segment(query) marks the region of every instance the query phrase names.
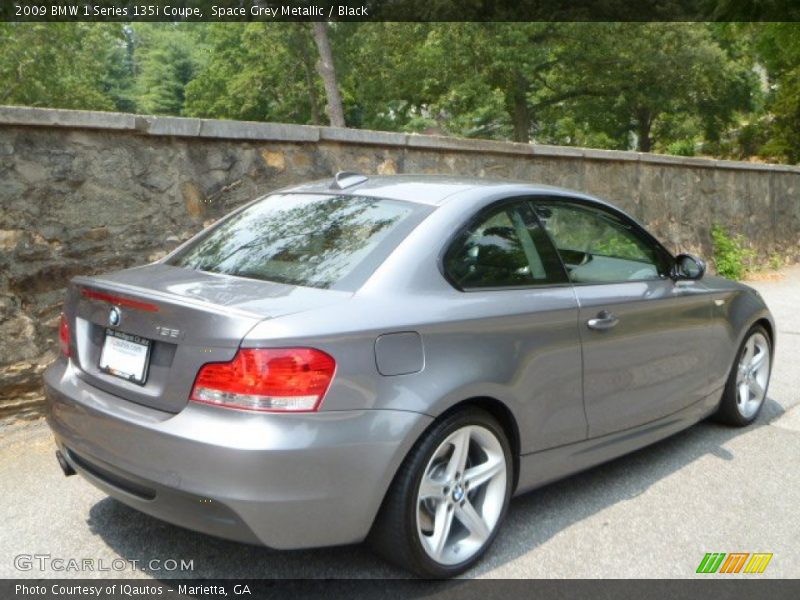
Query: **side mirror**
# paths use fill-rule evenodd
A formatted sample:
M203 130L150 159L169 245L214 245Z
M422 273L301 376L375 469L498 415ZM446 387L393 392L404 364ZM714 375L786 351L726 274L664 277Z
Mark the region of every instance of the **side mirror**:
M702 278L706 269L706 264L702 259L690 254L683 253L677 256L673 270L673 278L676 280L698 280Z

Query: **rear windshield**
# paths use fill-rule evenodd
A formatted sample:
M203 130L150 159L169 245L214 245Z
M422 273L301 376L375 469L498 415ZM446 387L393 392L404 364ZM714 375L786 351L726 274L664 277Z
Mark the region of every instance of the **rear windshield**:
M227 219L207 234L186 247L167 261L169 265L255 279L321 288L356 289L424 216L427 211L424 206L407 202L342 195L285 194L269 196Z

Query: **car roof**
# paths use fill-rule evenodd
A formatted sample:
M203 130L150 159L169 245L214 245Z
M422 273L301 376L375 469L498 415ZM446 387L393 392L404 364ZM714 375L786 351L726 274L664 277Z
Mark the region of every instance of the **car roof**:
M399 200L436 206L441 205L458 193L477 188L484 188L487 192L504 190L534 194L547 193L568 194L576 198L594 199L578 192L557 187L526 182L474 177L466 177L447 175L421 175L361 176L350 174L355 182L340 188L336 186L336 180L327 179L281 189L278 193L309 193L363 196Z

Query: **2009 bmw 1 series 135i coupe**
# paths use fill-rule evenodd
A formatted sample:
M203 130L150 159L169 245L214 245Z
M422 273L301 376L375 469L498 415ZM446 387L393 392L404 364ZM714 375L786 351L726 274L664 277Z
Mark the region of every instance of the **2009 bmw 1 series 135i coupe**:
M760 295L749 287L704 274L704 262L688 254L674 256L633 219L607 203L583 194L545 186L443 177L373 177L341 172L334 180L285 189L245 205L155 263L100 276L74 278L69 287L60 329L62 355L45 373L49 420L65 474L78 473L118 500L163 520L221 537L285 549L368 542L384 557L422 576L450 577L475 564L495 538L512 496L660 440L711 415L730 425L743 426L755 420L766 397L774 345L774 322Z

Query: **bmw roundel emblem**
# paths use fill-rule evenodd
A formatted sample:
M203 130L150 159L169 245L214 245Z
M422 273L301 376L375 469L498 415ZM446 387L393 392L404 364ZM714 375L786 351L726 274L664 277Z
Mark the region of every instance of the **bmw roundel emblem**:
M121 321L121 311L116 307L112 307L109 313L109 318L108 318L110 326L118 326Z

